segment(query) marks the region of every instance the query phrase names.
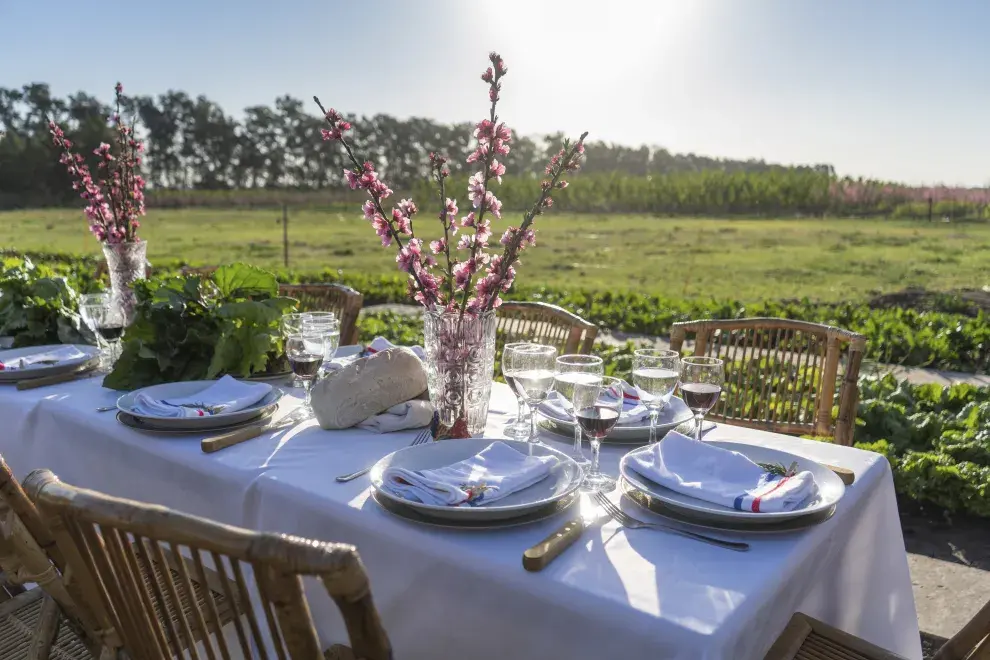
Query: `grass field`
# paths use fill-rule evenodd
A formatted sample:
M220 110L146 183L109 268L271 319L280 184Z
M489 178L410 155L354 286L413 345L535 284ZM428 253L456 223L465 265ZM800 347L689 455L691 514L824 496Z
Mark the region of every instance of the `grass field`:
M538 246L526 254L520 275L530 284L655 291L683 297L704 296L748 300L808 297L823 300L856 300L913 286L942 290L990 286L990 223L950 224L909 221L818 219L751 220L745 219L659 218L643 215L550 214L538 220ZM273 268L282 265L282 230L278 211L189 209L185 210L150 210L140 232L149 242L149 259L182 259L194 264L216 264L239 260ZM341 269L352 272L395 273L394 248L382 249L370 226L355 211L290 211L290 267L294 270ZM100 247L86 229L82 212L64 209L0 212L0 247L96 254ZM435 238L433 214L422 213L415 223L422 237ZM507 214L495 233L496 240L509 221L519 223L516 214Z

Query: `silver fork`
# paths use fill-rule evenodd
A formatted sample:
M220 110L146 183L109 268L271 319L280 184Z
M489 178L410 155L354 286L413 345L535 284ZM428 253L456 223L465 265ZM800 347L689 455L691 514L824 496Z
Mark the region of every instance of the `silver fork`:
M602 493L598 492L595 497L606 513L622 525L632 529L646 528L670 532L731 550L742 552L747 552L750 548L749 543L729 541L708 536L662 524L642 521L631 516L622 510L619 506L612 502Z
M348 482L362 476L371 470L373 466L368 467L364 469L348 474L335 477L337 482ZM430 428L426 428L411 442L409 446L415 446L423 444L430 440L431 436L431 432Z

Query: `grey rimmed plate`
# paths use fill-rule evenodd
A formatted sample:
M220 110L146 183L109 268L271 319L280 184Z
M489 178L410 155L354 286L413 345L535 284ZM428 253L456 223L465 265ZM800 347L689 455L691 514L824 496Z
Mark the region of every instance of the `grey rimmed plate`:
M277 409L277 405L260 415L237 423L229 423L218 426L192 429L163 428L149 423L145 420L123 412L118 412L116 416L117 421L123 425L133 429L149 433L169 435L180 435L187 436L197 434L233 431L242 428L263 423L271 417Z
M793 511L755 513L750 511L741 511L686 495L667 488L645 477L630 467L629 453L620 460L619 473L631 486L670 507L694 518L716 521L746 521L752 524L769 524L810 514L818 514L834 506L844 493L845 487L840 478L832 471L816 461L798 455L764 446L736 442L714 441L703 441L710 445L740 453L756 463L778 463L786 466L796 462L798 471L810 470L819 488L818 498Z
M466 521L487 522L523 516L554 503L575 493L582 482L583 472L576 462L565 454L548 446L498 438L470 438L435 442L403 448L383 458L372 468L370 476L376 495L414 510L431 518L462 522ZM474 456L496 441L505 443L520 453L528 455L552 456L557 459L548 476L535 484L489 504L457 507L425 504L405 499L391 493L383 488L383 475L386 469L393 466L411 470L424 470L445 467Z
M375 502L387 512L398 517L415 523L456 530L491 530L502 529L535 523L558 515L570 509L578 500L580 494L574 493L541 508L533 510L526 514L516 517L493 520L456 520L433 517L404 504L380 495L376 492L371 494Z
M217 381L185 381L151 386L122 395L117 402L118 410L140 420L148 428L165 430L204 431L229 427L273 412L284 394L281 389L274 387L264 397L254 404L240 410L229 412L221 412L200 417L167 417L151 415L135 410L135 398L140 392L157 399L171 399L192 396L212 386Z
M87 345L44 345L4 350L0 351L0 363L27 356L51 351L71 346L83 353L80 357L61 361L54 364L33 365L29 367L12 371L0 371L0 382L10 382L59 375L82 369L91 363L99 362L100 352L98 347Z
M676 509L655 498L637 489L624 479L620 478L620 488L623 495L642 508L661 517L690 526L711 530L747 533L782 533L801 530L824 522L831 518L835 511L835 505L821 512L796 517L769 524L758 524L740 520L714 520L710 518L696 516L689 512Z
M649 442L650 428L648 420L646 424L638 423L634 425L617 425L603 441L603 444L618 444L641 445ZM670 402L661 412L658 420L657 431L659 436L687 421L693 420L693 415L685 403L679 397L672 397ZM572 418L564 419L551 414L547 414L545 407L541 406L539 410L541 419L537 422L541 427L562 435L573 437L575 423Z

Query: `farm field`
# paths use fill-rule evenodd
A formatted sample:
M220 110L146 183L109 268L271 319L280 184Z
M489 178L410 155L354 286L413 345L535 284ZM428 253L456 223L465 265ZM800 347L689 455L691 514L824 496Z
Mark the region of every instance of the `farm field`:
M857 300L914 286L937 290L990 286L990 223L932 223L904 220L659 218L647 215L613 215L558 213L538 219L538 246L525 254L521 276L527 284L665 293L670 296L729 298L747 301L804 297L828 301ZM149 260L178 260L205 265L240 260L275 269L282 266L282 228L277 210L225 210L201 209L150 209L142 224L141 236L149 241ZM289 211L290 267L297 272L339 268L346 272L395 273L394 248L383 249L358 209L349 209ZM68 208L0 212L0 247L85 254L99 254L99 243L88 233L82 212ZM414 222L422 237L434 238L431 213L423 211ZM495 241L510 222L518 223L518 214L507 214L495 227Z

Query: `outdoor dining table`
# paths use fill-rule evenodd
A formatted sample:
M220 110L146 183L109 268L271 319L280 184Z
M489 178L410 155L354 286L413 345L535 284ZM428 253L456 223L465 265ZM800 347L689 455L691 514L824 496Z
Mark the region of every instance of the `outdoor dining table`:
M449 530L420 525L392 516L373 501L368 477L338 484L333 477L362 468L411 442L417 431L378 435L364 430L324 431L312 422L262 436L213 454L202 454L199 436L167 436L144 433L118 424L112 412L96 412L97 407L112 405L118 394L102 387L97 377L26 391L0 385L0 451L20 479L34 468L49 468L66 482L246 527L356 545L371 578L373 595L398 658L607 658L760 659L797 610L910 658L921 658L917 620L890 469L884 457L862 450L721 424L705 439L730 439L766 445L853 470L856 477L828 521L798 532L744 535L752 550L741 554L661 531L624 529L612 520L593 528L542 572L530 573L522 567L522 553L562 524L564 517L501 530ZM307 588L315 621L326 644L345 641L342 619L316 583ZM494 384L487 434L497 437L515 413L516 401L507 386ZM626 446L604 446L602 468L614 476ZM564 450L571 440L545 432L542 439Z

